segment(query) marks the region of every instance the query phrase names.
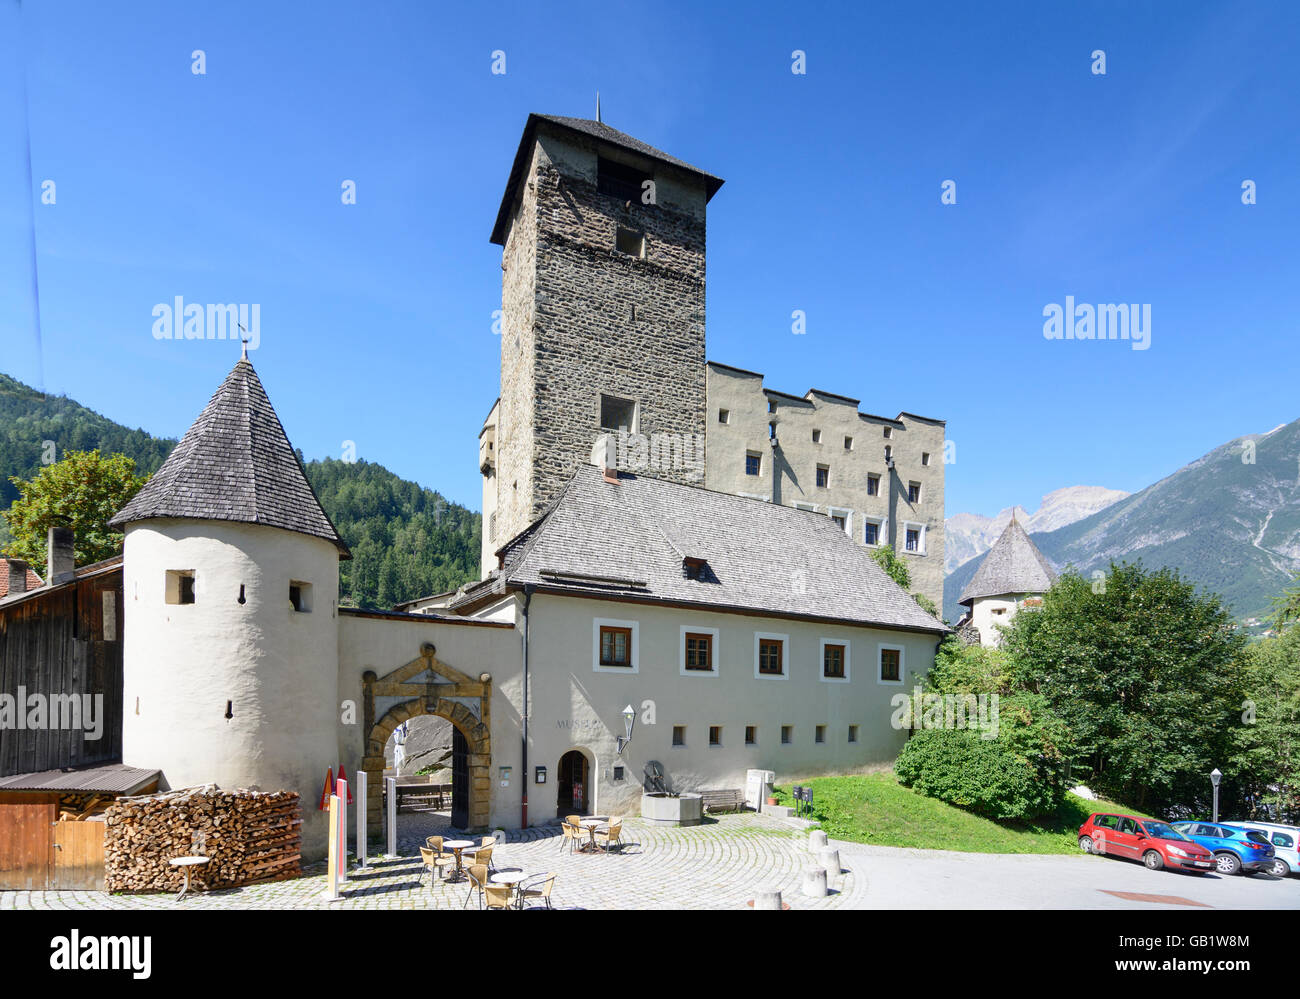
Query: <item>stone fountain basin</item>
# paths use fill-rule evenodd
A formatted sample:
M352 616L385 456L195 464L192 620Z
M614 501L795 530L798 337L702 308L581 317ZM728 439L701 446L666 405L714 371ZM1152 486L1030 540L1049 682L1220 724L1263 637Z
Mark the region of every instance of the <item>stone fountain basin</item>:
M700 794L688 792L675 796L660 792L646 792L642 794L641 815L643 819L661 825L691 826L700 824L702 820L702 798Z

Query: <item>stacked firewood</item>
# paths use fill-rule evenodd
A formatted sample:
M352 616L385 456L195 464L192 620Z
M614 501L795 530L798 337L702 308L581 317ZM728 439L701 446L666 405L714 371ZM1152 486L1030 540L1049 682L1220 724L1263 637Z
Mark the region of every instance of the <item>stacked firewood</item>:
M231 887L259 881L297 876L300 870L301 826L299 795L294 792L223 791L213 784L144 796L119 798L106 812L105 854L107 891L179 891L185 877L181 869L168 863L172 858L192 856L210 857L208 864L191 867L191 884L213 888Z
M59 795L59 821L83 821L103 818L103 814L112 805L113 799L111 795L86 793L65 793Z

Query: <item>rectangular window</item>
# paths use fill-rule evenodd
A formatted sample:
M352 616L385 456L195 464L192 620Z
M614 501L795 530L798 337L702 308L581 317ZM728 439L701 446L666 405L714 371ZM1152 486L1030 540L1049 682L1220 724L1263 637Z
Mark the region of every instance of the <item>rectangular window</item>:
M679 747L685 745L685 726L676 725L672 729L672 746Z
M311 584L298 581L291 581L289 588L290 605L295 612L306 613L311 611Z
M775 400L769 400L768 405L768 412L773 414L777 412L777 404Z
M902 658L902 649L894 647L881 647L879 651L880 673L879 677L882 682L895 683L901 682Z
M610 667L627 667L631 665L630 653L631 647L631 628L601 626L600 631L600 665Z
M879 534L880 530L880 524L869 521L865 523L864 534L864 543L869 546L877 546L880 542Z
M921 533L919 529L909 527L906 531L906 549L908 552L919 553L921 550Z
M812 442L816 444L821 443L821 430L814 429L812 432Z
M845 678L845 646L838 644L825 644L823 648L823 676L834 678Z
M919 482L911 481L908 486L908 501L912 504L916 504L920 502L921 494L921 485Z
M850 725L848 728L848 743L856 743L858 740L858 725Z
M624 430L629 433L635 432L636 403L631 400L601 394L600 424L602 429L614 431Z
M685 638L685 669L690 670L711 671L713 667L713 635L708 633L686 633Z
M880 481L879 475L869 474L867 477L867 495L872 496L879 495Z
M759 639L759 673L770 675L781 675L783 671L783 641L774 639Z
M641 200L644 182L649 178L645 171L628 165L610 160L603 157L598 157L597 166L597 187L598 193L615 197L623 201L632 201L639 204Z
M165 602L169 604L195 604L194 577L194 570L167 570L165 584Z
M621 253L643 259L645 255L645 242L644 233L620 226L616 230L616 249Z
M776 439L777 435L777 426L776 422L769 422L769 439Z
M729 424L729 410L725 409L719 409L718 422L721 424Z
M751 746L756 744L756 726L750 725L745 727L745 744Z
M825 742L826 725L817 725L815 728L815 742L821 744Z
M853 450L853 436L844 436L844 446L845 450Z
M883 437L886 439L892 439L892 428L886 425L883 429Z
M714 747L721 746L721 734L722 730L721 726L709 726L709 746Z
M824 488L829 486L829 468L825 465L818 465L816 471L816 486Z
M783 725L781 728L781 743L787 745L792 742L792 726L788 725Z
M746 475L751 476L759 476L761 473L761 454L752 451L746 453Z
M830 516L833 522L842 530L847 530L847 521L845 515L832 513Z
M930 462L930 452L922 452L922 462L921 462L923 466L929 466Z

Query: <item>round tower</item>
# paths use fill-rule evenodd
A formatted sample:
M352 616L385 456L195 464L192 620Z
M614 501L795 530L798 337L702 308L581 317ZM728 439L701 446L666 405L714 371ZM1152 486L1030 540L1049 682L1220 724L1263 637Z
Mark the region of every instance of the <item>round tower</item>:
M337 766L338 561L350 555L318 501L251 364L242 358L155 476L110 523L124 529L123 763L162 770L165 785L174 789L213 781L225 789L294 790L302 796L303 855L311 858L325 852L327 831L316 801L327 769Z

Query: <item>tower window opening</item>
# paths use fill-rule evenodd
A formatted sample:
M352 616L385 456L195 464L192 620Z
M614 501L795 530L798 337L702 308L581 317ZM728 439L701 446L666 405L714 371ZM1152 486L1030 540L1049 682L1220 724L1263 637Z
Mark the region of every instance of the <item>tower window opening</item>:
M194 570L168 570L166 573L165 602L172 605L195 604Z
M636 404L634 401L602 394L600 402L600 425L602 429L616 431L622 430L631 433L635 431Z
M644 233L624 227L617 227L615 247L621 253L642 259L645 257L645 238Z

